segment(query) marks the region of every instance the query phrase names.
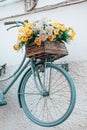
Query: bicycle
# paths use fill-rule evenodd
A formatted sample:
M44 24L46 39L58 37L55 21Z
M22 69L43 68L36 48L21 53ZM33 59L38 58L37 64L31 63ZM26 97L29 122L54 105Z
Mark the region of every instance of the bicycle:
M69 73L59 65L53 63L53 61L49 61L46 57L44 60L32 58L29 58L27 62L26 59L26 55L24 55L24 57L20 65L17 70L16 70L12 76L14 76L14 78L3 92L0 89L0 106L4 105L7 103L4 101L4 97L6 93L7 93L14 83L18 78L21 74L23 74L18 89L18 97L19 103L21 108L23 108L24 112L29 119L35 123L41 126L48 127L50 127L58 125L62 123L69 117L73 110L75 105L76 96L76 92L75 88L74 83ZM21 22L19 21L17 21L12 22L8 22L4 24L15 24L16 22L16 26L13 26L8 29L8 30L12 28L20 26ZM25 72L24 74L22 73Z

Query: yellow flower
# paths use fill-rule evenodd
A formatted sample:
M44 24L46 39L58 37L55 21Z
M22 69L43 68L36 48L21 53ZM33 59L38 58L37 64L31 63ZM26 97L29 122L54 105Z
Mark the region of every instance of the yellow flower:
M58 27L59 26L59 22L57 20L53 20L50 24L51 26Z
M17 43L13 45L13 48L16 52L19 48L19 42L17 42Z
M73 32L72 31L69 35L70 39L73 40L75 36L75 33Z
M53 35L49 35L48 38L51 42L52 41L54 40L54 36Z
M25 34L23 35L22 36L22 41L25 42L29 39L28 38L26 34Z
M22 35L20 34L18 34L18 40L21 40L22 39Z
M33 23L28 23L24 22L25 29L26 28L31 28L32 24Z
M40 45L41 45L41 41L39 37L36 37L34 41L35 44Z
M73 28L74 27L69 27L68 29L74 32L75 32Z
M57 35L59 34L59 30L58 29L54 29L54 34Z
M73 40L75 36L76 33L75 32L73 28L71 27L68 28L68 29L70 33L69 34L70 39Z
M32 34L32 30L27 28L26 27L25 32L27 35L28 36L30 36Z
M20 26L18 30L20 32L24 32L25 28L22 26Z
M65 31L66 29L64 25L65 24L60 24L60 29L61 31Z

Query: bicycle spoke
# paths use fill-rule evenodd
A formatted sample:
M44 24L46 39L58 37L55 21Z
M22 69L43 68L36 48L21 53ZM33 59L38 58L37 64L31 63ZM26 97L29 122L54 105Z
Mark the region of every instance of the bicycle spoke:
M42 95L39 93L19 93L17 94L23 95L27 94L28 96L31 95L29 96L34 95Z
M60 110L58 106L56 106L55 99L53 100L51 97L50 99L54 107L54 108L55 113L56 117L59 111L62 115L61 108ZM56 109L57 107L58 111ZM59 115L58 114L58 116L59 116Z
M34 105L32 109L30 109L31 113L32 111L34 115L37 111L37 108L40 101L41 101L42 97L34 104ZM34 113L33 111L34 109Z

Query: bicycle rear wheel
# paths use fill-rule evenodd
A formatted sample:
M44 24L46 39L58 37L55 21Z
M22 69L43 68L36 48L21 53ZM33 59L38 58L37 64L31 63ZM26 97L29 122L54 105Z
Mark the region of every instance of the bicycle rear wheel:
M39 125L46 127L51 127L59 124L63 122L68 118L71 113L73 109L75 104L76 94L75 87L73 82L69 74L63 69L57 65L46 63L46 67L43 71L42 66L42 64L36 65L36 67L38 70L39 75L42 83L46 90L48 94L44 96L39 92L33 79L32 71L31 70L27 71L22 80L20 91L20 96L21 104L25 113L30 120ZM40 85L39 82L36 76L37 84Z

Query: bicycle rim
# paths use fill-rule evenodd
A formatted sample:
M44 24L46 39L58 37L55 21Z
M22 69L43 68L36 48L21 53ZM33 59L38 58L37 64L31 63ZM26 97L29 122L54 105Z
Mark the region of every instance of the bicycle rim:
M43 83L46 90L49 94L50 95L46 96L41 95L41 94L36 87L34 82L33 79L32 71L31 70L27 72L22 81L20 92L21 103L24 111L28 118L37 124L46 127L51 127L59 124L65 121L69 116L74 108L76 95L75 88L74 84L70 76L65 70L60 67L56 65L47 63L44 71L40 71L40 69L39 65L35 66L37 67L39 71L38 70L41 80L42 84ZM37 80L38 86L39 84Z

